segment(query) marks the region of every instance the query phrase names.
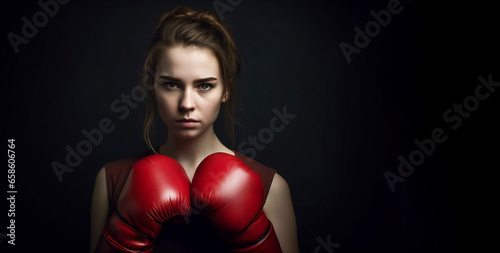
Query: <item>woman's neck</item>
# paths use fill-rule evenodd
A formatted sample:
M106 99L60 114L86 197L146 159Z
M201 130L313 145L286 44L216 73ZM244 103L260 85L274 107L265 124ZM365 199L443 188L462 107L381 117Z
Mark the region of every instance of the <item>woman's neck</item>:
M159 153L171 157L180 163L195 166L203 159L207 156L215 152L228 152L234 154L231 150L225 147L216 136L212 127L206 131L206 132L195 138L191 139L181 139L169 133L166 141L161 147L160 145Z

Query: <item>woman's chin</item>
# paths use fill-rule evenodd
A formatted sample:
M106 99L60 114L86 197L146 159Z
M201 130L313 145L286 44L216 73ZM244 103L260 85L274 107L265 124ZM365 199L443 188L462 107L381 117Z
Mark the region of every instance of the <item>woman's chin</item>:
M180 140L191 140L197 138L200 134L200 132L199 131L195 131L191 130L189 131L184 131L176 132L174 135Z

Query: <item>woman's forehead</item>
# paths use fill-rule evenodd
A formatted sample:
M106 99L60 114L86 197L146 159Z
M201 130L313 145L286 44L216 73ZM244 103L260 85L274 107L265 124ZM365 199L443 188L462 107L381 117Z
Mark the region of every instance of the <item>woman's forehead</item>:
M167 75L182 79L197 79L210 77L214 77L220 80L220 71L218 59L212 52L212 51L206 48L177 46L166 48L160 52L158 59L157 72L160 75Z

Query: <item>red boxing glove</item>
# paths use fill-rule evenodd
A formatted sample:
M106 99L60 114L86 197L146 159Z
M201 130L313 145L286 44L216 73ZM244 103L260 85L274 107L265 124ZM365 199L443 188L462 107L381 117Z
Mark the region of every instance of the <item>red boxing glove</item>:
M152 155L143 158L135 163L123 187L117 202L116 209L110 217L104 229L97 247L96 252L151 252L154 241L160 232L164 222L177 215L186 215L191 211L190 190L190 184L189 179L183 167L176 161L169 157L161 155Z
M272 225L262 210L264 201L264 190L260 176L248 167L243 161L232 155L225 153L215 153L208 156L200 163L193 178L191 188L191 197L195 207L203 207L201 211L208 215L219 232L225 239L232 252L282 252L276 235Z

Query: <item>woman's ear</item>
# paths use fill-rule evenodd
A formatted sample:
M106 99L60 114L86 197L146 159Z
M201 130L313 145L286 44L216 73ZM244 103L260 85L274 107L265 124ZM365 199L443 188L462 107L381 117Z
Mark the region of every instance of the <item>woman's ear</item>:
M227 90L223 95L221 101L223 103L225 103L229 98L229 93Z
M228 89L224 89L225 91L222 97L221 102L221 103L225 103L229 98L230 95ZM230 82L232 82L232 79L230 79Z

